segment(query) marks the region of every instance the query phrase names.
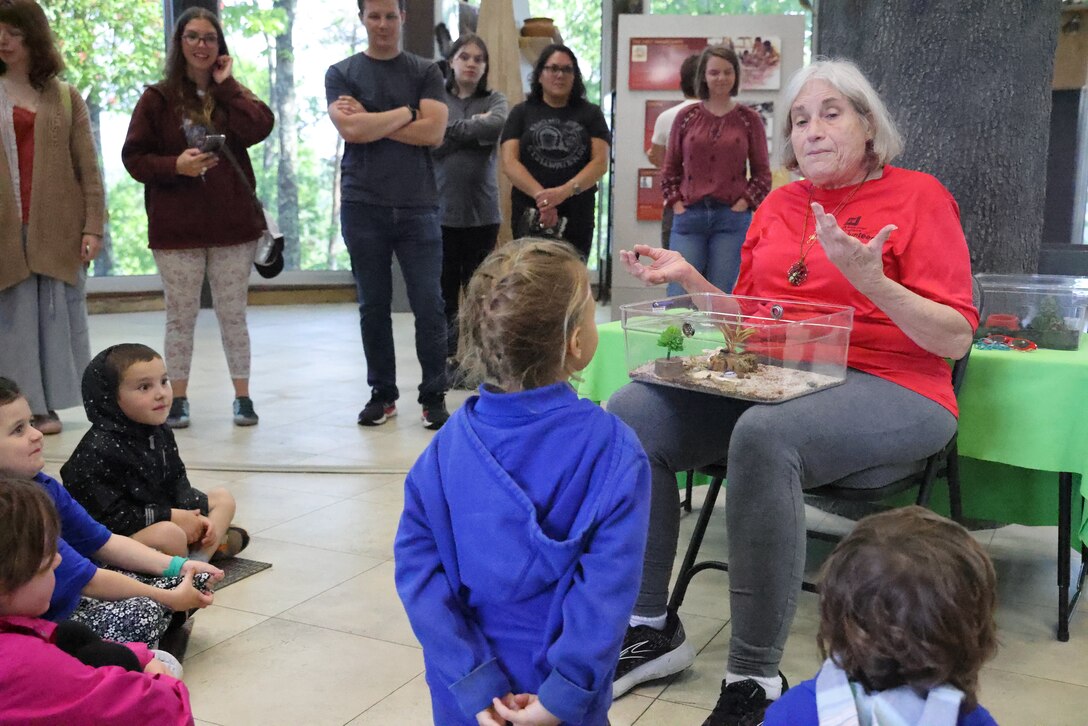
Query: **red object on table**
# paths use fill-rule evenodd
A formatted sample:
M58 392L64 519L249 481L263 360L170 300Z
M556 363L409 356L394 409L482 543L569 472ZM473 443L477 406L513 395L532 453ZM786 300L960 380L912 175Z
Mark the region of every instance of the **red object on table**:
M1019 320L1018 316L1014 314L991 314L986 317L985 327L990 328L1001 328L1011 330L1016 330L1020 329Z

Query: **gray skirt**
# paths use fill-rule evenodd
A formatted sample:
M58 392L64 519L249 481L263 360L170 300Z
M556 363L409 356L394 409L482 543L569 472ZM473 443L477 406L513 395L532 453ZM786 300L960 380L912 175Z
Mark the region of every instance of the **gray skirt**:
M86 269L81 266L78 283L74 286L46 276L34 274L16 285L0 291L0 375L15 381L22 391L35 415L82 404L81 377L90 359L89 331L85 295ZM23 233L25 245L26 229L24 225Z

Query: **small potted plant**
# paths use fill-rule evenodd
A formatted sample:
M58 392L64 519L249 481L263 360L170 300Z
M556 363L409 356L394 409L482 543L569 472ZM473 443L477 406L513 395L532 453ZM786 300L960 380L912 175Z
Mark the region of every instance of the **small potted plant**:
M1032 340L1041 348L1064 350L1076 350L1079 346L1080 331L1076 329L1069 329L1066 325L1055 298L1049 296L1040 301L1039 310L1023 332L1022 336Z
M743 328L739 326L724 325L722 329L724 344L711 358L708 365L709 369L720 373L729 372L735 373L740 379L757 370L759 365L757 356L751 353L747 353L745 341L757 332L756 328Z
M654 369L655 375L661 378L675 378L683 374L683 362L682 358L672 359L670 353L682 351L684 346L684 337L680 328L675 325L670 325L662 332L657 341L657 345L666 349L667 353L666 357L656 359Z

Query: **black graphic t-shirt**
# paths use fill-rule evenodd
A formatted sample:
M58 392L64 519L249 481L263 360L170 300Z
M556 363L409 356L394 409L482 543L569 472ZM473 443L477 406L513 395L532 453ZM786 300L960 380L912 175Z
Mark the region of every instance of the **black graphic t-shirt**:
M586 102L555 109L541 101L531 99L512 108L503 129L501 140L518 139L520 146L520 160L532 176L546 188L560 186L574 177L591 160L591 138L599 138L610 144L611 136L600 106ZM516 196L528 197L515 188L512 193Z

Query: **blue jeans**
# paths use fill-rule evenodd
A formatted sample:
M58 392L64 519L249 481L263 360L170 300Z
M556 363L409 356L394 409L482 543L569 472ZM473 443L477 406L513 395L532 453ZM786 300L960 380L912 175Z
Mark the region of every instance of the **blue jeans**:
M751 211L735 212L726 204L710 198L705 198L687 207L684 213L674 216L669 245L670 249L680 252L709 282L724 292L730 293L736 282L740 265L740 253L752 216ZM678 283L670 283L668 290L669 296L685 294L682 288Z
M343 234L350 257L359 305L361 334L367 366L367 380L373 394L389 402L399 397L396 381L396 367L391 315L392 285L392 257L395 253L404 277L410 305L415 317L415 336L416 354L422 369L422 382L419 388L419 402L426 404L439 400L445 393L446 322L440 284L442 265L442 239L437 209L430 207L386 207L355 202L343 202L341 217Z

